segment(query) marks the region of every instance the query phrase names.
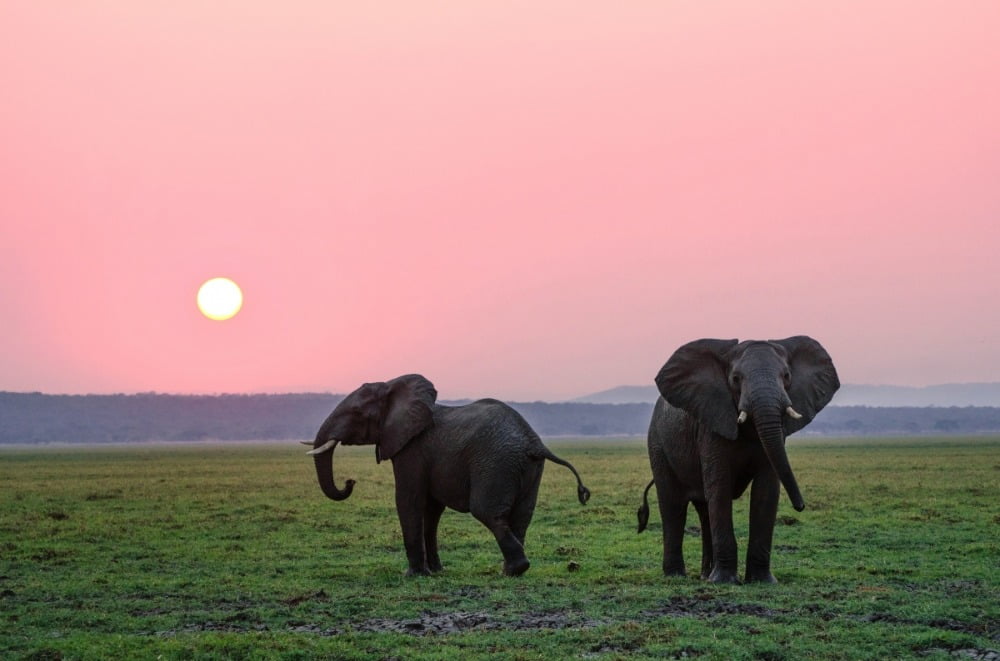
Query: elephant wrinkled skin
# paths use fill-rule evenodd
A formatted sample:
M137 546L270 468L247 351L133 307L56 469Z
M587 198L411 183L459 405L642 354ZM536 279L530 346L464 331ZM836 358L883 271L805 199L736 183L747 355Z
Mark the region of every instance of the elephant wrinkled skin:
M701 576L713 582L738 583L736 541L733 527L732 504L751 483L749 540L746 558L745 581L776 582L769 569L773 532L782 485L797 512L806 507L785 451L785 437L805 426L830 401L840 384L830 356L818 342L803 335L780 340L750 341L703 339L684 344L670 358L654 379L661 394L654 408L647 441L653 479L647 487L638 513L640 533L645 527L650 513L646 494L655 483L663 527L663 570L666 575L685 575L682 547L688 504L693 503L700 519L702 544Z

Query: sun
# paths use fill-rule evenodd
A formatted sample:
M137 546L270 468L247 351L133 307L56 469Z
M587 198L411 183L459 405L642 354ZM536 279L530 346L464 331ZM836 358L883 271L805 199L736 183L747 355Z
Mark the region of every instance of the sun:
M220 321L230 319L240 311L243 301L243 295L239 286L229 278L219 277L208 280L199 288L197 296L197 306L204 316L210 319Z

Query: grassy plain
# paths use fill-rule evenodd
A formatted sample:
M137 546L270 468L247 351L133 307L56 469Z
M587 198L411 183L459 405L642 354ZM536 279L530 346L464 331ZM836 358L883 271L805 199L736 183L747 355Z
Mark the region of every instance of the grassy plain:
M627 658L786 659L981 658L1000 643L1000 438L892 439L791 440L788 449L808 506L799 514L782 498L773 564L778 586L713 586L693 578L665 579L660 572L660 525L655 509L647 533L635 534L635 512L650 472L643 441L549 441L548 445L577 466L594 496L586 507L578 504L571 473L550 463L526 545L532 568L517 580L500 576L500 555L489 532L467 515L446 512L439 530L445 573L409 580L392 498L391 466L375 464L370 448L339 448L335 467L338 483L351 476L359 481L351 499L337 504L322 497L304 449L297 444L0 449L0 657L40 659L172 658L509 659ZM697 576L700 548L693 529L685 548L690 575ZM746 497L735 504L741 549L745 549Z

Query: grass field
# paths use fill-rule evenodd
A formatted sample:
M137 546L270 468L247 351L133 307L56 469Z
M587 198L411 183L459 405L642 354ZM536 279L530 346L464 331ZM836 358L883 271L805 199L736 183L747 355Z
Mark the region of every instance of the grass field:
M587 506L578 505L571 473L549 463L526 545L532 568L520 579L500 576L501 557L490 533L468 515L446 512L440 529L443 574L409 580L393 503L391 466L374 464L371 448L338 448L335 467L338 483L351 476L359 481L351 499L337 504L324 498L316 485L312 463L298 444L0 450L0 657L46 659L167 658L522 659L617 658L800 659L986 658L1000 643L1000 437L879 440L790 440L789 453L808 507L796 514L783 495L772 568L779 585L715 586L692 578L666 580L660 571L660 526L655 507L649 532L635 534L635 511L650 473L643 442L549 442L550 447L575 464L594 495ZM700 550L694 528L685 546L689 574L697 576ZM742 559L747 525L745 498L735 504Z

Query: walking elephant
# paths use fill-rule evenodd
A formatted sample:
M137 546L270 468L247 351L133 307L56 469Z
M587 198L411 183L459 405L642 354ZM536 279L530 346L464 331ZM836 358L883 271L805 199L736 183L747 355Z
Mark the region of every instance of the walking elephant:
M701 523L702 553L701 576L713 582L737 583L737 548L732 519L732 501L741 496L751 482L749 540L746 557L745 581L776 582L770 569L772 538L782 484L796 512L806 507L784 449L786 436L806 426L829 401L841 384L829 354L818 342L804 335L781 340L749 341L702 339L685 344L675 351L654 379L661 395L655 405L648 434L648 451L654 480L646 487L638 514L640 533L646 526L649 514L647 493L655 483L663 526L663 570L666 575L685 575L682 546L688 504L693 502Z
M424 575L442 570L437 541L438 522L445 507L471 514L493 532L504 558L503 572L507 575L521 575L530 567L523 548L527 528L533 515L545 459L569 468L577 478L579 500L583 505L591 496L574 467L548 450L525 420L513 409L497 400L484 399L462 406L444 406L436 403L437 392L430 381L413 373L384 382L364 384L341 401L323 423L311 445L319 484L324 494L335 501L349 498L355 482L349 479L341 490L334 483L332 455L337 444L352 445L375 444L376 461L391 460L395 482L395 500L409 565L407 575Z

